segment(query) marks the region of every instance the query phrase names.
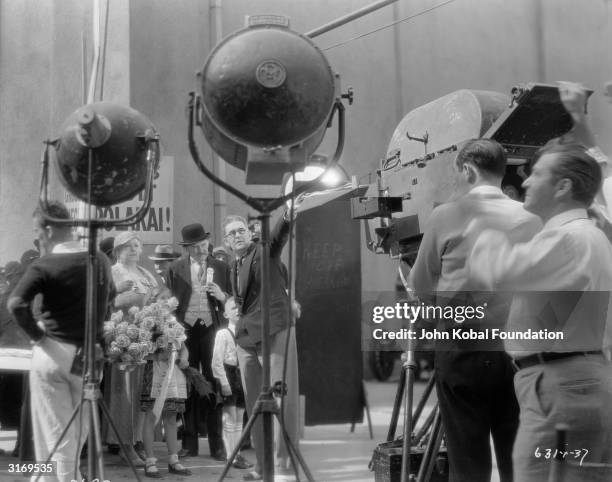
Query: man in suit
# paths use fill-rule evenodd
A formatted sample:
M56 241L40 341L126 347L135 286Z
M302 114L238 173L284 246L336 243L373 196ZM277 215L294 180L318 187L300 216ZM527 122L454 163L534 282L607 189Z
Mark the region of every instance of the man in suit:
M459 179L470 187L469 192L457 200L440 205L432 211L408 283L422 301L459 309L485 307L483 319L464 320L457 318L438 328L448 330L460 328L475 331L483 331L488 328L503 328L507 320L510 297L478 291L469 278L466 263L475 239L465 236L464 232L470 222L477 218L484 227L493 227L508 234L514 239L528 239L541 227L538 218L526 212L520 203L512 200L502 193L501 184L506 165L506 155L502 146L493 140L474 139L467 142L457 156L456 163ZM512 448L518 425L519 409L513 389L513 369L510 358L503 351L503 345L489 340L455 341L451 340L437 342L435 355L436 387L447 443L451 482L490 482L492 466L490 438L493 438L501 482L512 481Z
M160 277L164 286L167 286L167 279L168 269L172 261L173 261L180 257L179 253L175 253L171 245L156 245L153 256L149 256L149 259L153 261L156 274Z
M261 243L254 242L246 220L240 216L227 216L223 223L225 240L237 258L232 266L231 278L234 295L240 307L241 316L236 329L237 352L246 400L246 409L250 417L260 391L262 382L262 333L261 288L262 290L261 269L263 249ZM270 271L269 281L270 303L270 329L269 333L271 386L282 379L287 337L289 337L289 347L287 353L287 375L285 380L287 392L284 398L284 425L294 445L298 444L298 433L299 429L298 414L299 399L297 367L297 353L290 299L287 292L287 282L280 256L289 236L289 221L284 214L270 234ZM264 453L262 449L264 445L262 419L258 417L253 427L252 433L256 451L257 465L255 470L245 475L244 480L261 480L261 471ZM288 453L278 426L275 437L277 471L286 471L289 467Z
M228 265L209 255L209 235L199 223L186 225L182 230L182 244L186 251L184 255L172 263L168 269L167 278L168 287L179 303L176 312L177 319L185 326L187 333L186 345L189 351L189 360L190 366L200 370L207 380L214 385L215 381L211 366L215 335L223 320L223 304L231 289ZM224 461L226 457L222 437L222 407L207 400L201 402L195 390L187 400L186 405L184 434L180 456L198 456L198 416L206 419L210 454L215 460Z

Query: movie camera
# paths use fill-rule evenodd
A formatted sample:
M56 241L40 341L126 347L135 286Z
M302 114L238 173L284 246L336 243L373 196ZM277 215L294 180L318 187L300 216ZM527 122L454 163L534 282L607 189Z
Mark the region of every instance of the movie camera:
M520 84L512 89L510 96L495 91L458 90L413 110L402 119L392 135L387 152L365 193L351 199L351 210L353 219L371 220L378 219L379 223L375 230L376 239L372 238L370 228L366 228L366 244L371 251L409 259L416 256L424 228L431 212L437 205L453 200L465 193L469 188L459 177L455 167L456 156L468 139L475 138L491 138L502 144L508 154L508 163L501 189L511 198L521 200L524 193L521 184L529 176L530 166L538 149L551 139L567 132L572 128L573 122L560 100L557 86L537 83Z

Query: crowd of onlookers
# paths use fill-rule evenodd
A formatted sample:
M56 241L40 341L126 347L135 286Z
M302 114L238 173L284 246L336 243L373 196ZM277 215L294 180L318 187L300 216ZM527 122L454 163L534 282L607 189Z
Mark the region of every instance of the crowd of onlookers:
M224 245L213 248L210 234L197 222L181 229L182 254L169 245L157 245L149 258L154 264L155 275L141 265L143 245L138 233L128 230L100 240L98 253L97 316L97 331L102 334L104 321L165 302L170 303L186 337L152 353L144 364L105 363L100 390L115 428L102 417L102 439L109 453L118 454L129 466L144 468L146 477L161 478L153 446L156 438L163 437L168 449L168 472L188 477L192 472L182 464L182 458L200 455L199 437L207 436L210 458L227 463L229 454L236 453L231 462L236 469L254 469L244 474L243 480L261 480L264 440L261 420L256 420L249 436L240 443L243 427L255 405L262 384L260 291L261 275L260 223L229 215L224 224ZM0 410L6 417L12 413L12 420L1 421L3 428L18 428L20 419L33 427L22 431L14 455L27 459L46 460L76 406L84 379L74 368L85 338L84 326L87 253L81 242L75 241L70 227L47 219L39 207L34 213L35 250L26 250L20 262L9 262L2 271L2 323L0 333L5 346L32 348L32 366L29 373L30 391L24 376L0 377L0 383L19 384L11 393L22 393L32 400L10 397L14 410ZM271 305L272 385L284 378L286 386L284 417L290 439L297 444L297 361L293 323L300 312L289 304L287 271L279 257L288 237L289 218L284 214L271 234ZM70 429L53 457L58 463L58 480L74 479L75 453L86 454L87 416ZM279 472L290 469L289 452L279 431L277 435L276 462ZM50 202L47 208L55 219L69 219L68 211L60 202ZM255 467L240 454L240 449L251 445L252 439L257 459ZM110 343L98 337L107 351Z

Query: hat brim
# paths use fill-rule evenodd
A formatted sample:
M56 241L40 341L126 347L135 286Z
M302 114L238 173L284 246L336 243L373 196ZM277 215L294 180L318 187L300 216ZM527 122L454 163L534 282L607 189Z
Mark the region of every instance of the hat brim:
M189 246L195 244L204 240L210 237L210 233L208 232L206 232L203 236L197 239L189 241L190 242L179 242L178 244L182 245L183 246Z
M155 261L172 261L179 258L181 256L179 255L170 255L162 257L154 256L148 256L149 259Z

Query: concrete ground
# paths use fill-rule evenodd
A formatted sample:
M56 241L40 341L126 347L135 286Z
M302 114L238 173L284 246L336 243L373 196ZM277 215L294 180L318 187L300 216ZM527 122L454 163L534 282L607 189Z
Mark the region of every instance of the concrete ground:
M374 482L374 473L367 469L373 450L377 444L385 440L389 425L400 371L397 365L395 372L388 382L367 381L366 385L372 421L373 439L370 439L366 416L363 424L358 425L352 433L348 424L305 427L305 435L300 444L302 454L316 482ZM187 477L170 475L167 470L165 443L156 442L156 451L158 458L158 466L166 482L183 481L217 481L223 469L223 465L209 457L206 439L200 439L201 455L184 459L184 465L193 471L193 476ZM105 453L105 479L111 482L132 481L136 479L128 467L122 464L118 456ZM18 460L8 455L0 455L0 482L23 482L24 477L8 473L8 464ZM15 432L0 431L0 448L10 453L15 443ZM245 471L232 468L224 480L231 481L240 481ZM416 382L415 387L415 403L420 397L425 386L425 382ZM296 481L295 475L284 475L276 474L275 481ZM255 461L254 450L247 450L242 453L249 461ZM430 411L436 400L429 400L425 412ZM145 478L143 469L138 470L143 481L152 479ZM401 432L402 415L397 434ZM494 473L493 482L499 480ZM306 480L302 473L300 480Z

